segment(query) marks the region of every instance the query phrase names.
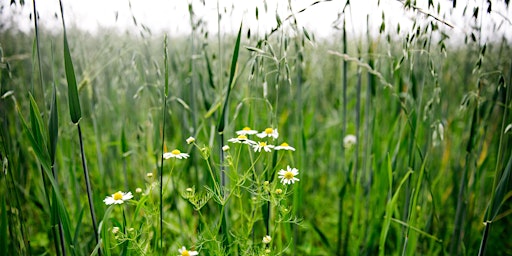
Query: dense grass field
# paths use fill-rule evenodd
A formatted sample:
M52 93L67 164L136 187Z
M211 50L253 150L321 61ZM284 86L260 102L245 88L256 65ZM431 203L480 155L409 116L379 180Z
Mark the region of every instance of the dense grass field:
M274 29L262 34L252 33L241 23L239 33L207 33L192 9L201 7L201 1L190 2L192 31L187 37L158 34L141 25L136 33L123 33L110 28L93 35L64 25L61 31L51 31L38 23L30 33L22 33L15 27L2 27L0 34L0 158L3 167L0 177L0 255L382 255L512 255L512 181L511 111L512 50L510 38L497 34L494 41L483 41L483 18L496 14L483 9L472 10L472 28L461 41L453 42L449 35L450 28L431 7L427 18L407 0L402 11L416 13L422 20L406 31L381 25L379 35L368 32L358 36L347 36L343 14L330 38L316 38L313 32L297 25L296 16L277 17ZM510 21L501 25L511 27Z

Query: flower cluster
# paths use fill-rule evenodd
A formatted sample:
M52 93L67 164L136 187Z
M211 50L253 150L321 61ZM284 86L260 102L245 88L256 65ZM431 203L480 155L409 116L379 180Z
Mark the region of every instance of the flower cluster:
M244 127L243 129L236 132L238 136L234 138L229 139L228 142L233 143L240 143L248 145L252 147L255 152L270 152L273 150L284 150L295 151L295 148L291 146L285 142L277 146L270 144L269 141L262 141L259 139L267 139L276 140L279 136L278 130L271 128L267 128L261 132L254 130L249 127ZM258 141L253 140L249 139L249 135L255 135L259 138Z
M249 145L256 152L272 152L272 150L278 150L295 151L295 148L284 142L276 146L270 143L278 139L279 135L278 130L273 128L267 128L260 132L254 130L249 127L244 127L242 130L236 131L237 137L235 138L228 139L228 142L233 143L237 143ZM286 170L282 168L278 173L278 177L281 181L282 184L287 185L295 183L295 181L300 181L297 177L299 173L298 169L287 166ZM250 135L256 135L259 139L256 141L249 138ZM226 150L230 148L228 147Z

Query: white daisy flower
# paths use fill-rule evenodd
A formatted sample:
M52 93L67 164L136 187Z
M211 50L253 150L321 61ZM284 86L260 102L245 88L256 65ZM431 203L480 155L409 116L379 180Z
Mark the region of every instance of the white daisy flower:
M185 159L189 157L189 155L185 153L181 153L181 151L176 149L169 152L167 152L163 154L164 159L174 158L181 159Z
M246 135L238 135L238 137L236 138L229 139L228 142L235 143L241 143L250 145L254 145L257 144L256 142L248 139Z
M295 151L295 148L290 146L285 142L284 142L280 145L275 147L275 150L288 150Z
M357 140L356 136L350 134L346 136L345 136L343 140L343 144L344 148L349 149L353 147L357 142Z
M287 170L281 169L278 173L278 178L280 178L282 183L285 185L294 183L295 181L299 181L299 179L295 177L297 176L299 172L298 169L294 168L290 168L290 166L287 166Z
M236 132L237 135L251 135L259 133L257 132L259 131L253 130L249 127L244 127L243 129Z
M263 237L262 241L264 244L268 244L270 243L272 239L271 236L267 235Z
M133 196L131 192L125 193L120 191L115 193L111 196L108 196L103 200L106 205L119 204L123 204L125 200L126 201L132 198L133 198Z
M279 135L277 129L270 128L266 128L263 132L257 134L258 137L263 138L267 137L271 137L275 139L277 139Z
M256 153L257 152L261 152L261 149L264 149L264 151L269 152L271 152L271 149L275 147L273 145L269 145L265 142L258 142L257 144L253 145L253 147Z
M224 152L229 150L231 148L227 145L224 145L222 148L222 149Z
M194 137L190 137L186 139L187 144L191 144L191 143L195 142L195 138Z
M181 250L180 248L179 251L180 254L177 256L191 256L198 255L198 252L197 251L187 250L185 246L182 246Z

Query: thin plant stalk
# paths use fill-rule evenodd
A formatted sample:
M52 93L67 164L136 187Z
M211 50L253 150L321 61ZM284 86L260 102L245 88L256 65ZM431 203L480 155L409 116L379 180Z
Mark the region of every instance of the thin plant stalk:
M86 183L86 187L90 211L96 243L99 244L100 239L99 238L98 229L94 207L92 192L87 166L84 149L81 128L79 122L82 116L81 115L80 99L79 97L74 68L67 38L62 0L59 0L64 36L64 61L66 77L68 85L68 99L71 121L77 125L82 161L82 165ZM98 256L102 255L100 247L98 249Z
M77 123L78 134L79 138L81 155L82 163L86 185L87 196L88 198L89 206L92 222L94 232L97 245L98 244L100 243L99 239L97 221L95 213L92 192L91 185L89 177L89 174L86 161L84 148L81 128L79 123ZM98 250L98 255L102 255L100 250Z
M165 72L164 97L163 101L164 101L163 115L162 134L162 153L160 157L160 162L159 177L160 180L159 185L159 232L160 238L159 242L160 246L159 250L159 254L163 256L163 159L164 161L163 155L165 148L165 134L167 105L168 87L169 83L168 62L167 37L165 35L164 42L164 64Z
M345 60L342 61L343 66L342 73L342 109L342 130L341 139L346 135L346 125L347 101L347 84L348 62ZM339 193L338 211L337 239L336 251L336 255L341 255L342 239L342 232L343 210L343 199L345 192L346 186L342 186ZM343 18L342 33L342 40L343 54L347 54L347 47L346 22L345 17ZM344 156L344 148L342 144L340 154ZM345 161L343 161L343 170L346 166Z

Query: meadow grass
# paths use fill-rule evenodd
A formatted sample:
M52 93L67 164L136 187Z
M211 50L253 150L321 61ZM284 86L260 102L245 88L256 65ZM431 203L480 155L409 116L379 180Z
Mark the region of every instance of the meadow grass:
M19 33L15 28L1 31L0 84L2 185L0 189L0 255L48 254L53 255L187 255L185 250L205 255L437 255L512 254L509 238L512 154L509 144L512 67L510 41L481 43L478 25L463 45L445 45L446 37L439 30L442 22L420 23L401 37L382 27L380 36L348 37L344 27L330 39L319 39L298 24L295 16L276 17L276 27L264 35L250 34L241 22L237 35L218 33L211 39L194 13L195 1L189 7L192 34L181 37L153 34L141 24L139 35L108 30L94 36L72 28L53 34L35 24L36 35ZM229 15L218 8L219 16Z

